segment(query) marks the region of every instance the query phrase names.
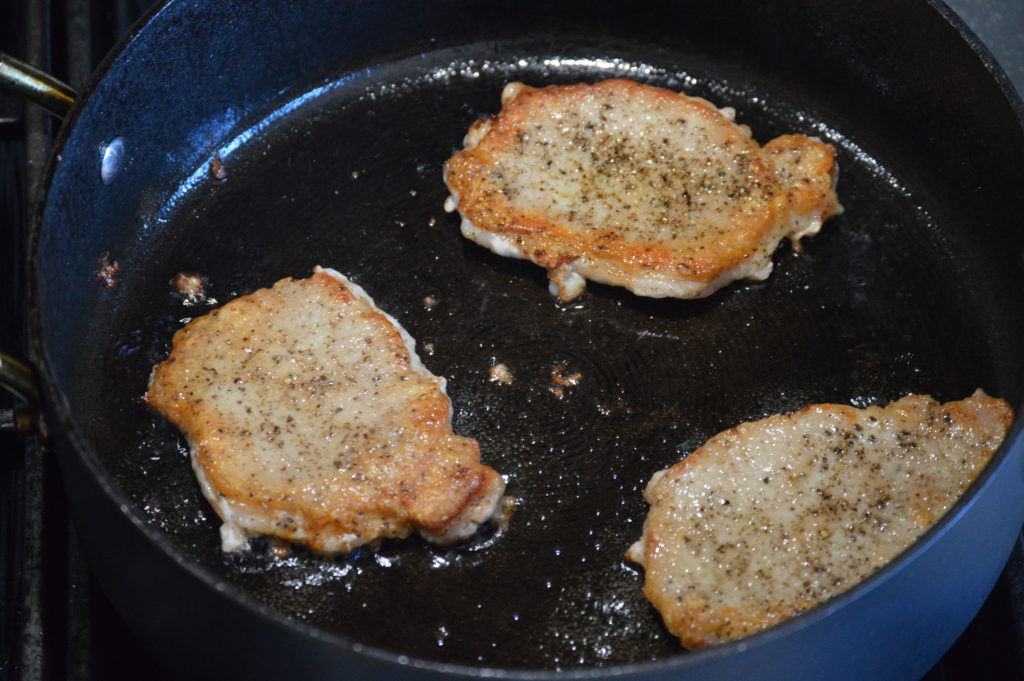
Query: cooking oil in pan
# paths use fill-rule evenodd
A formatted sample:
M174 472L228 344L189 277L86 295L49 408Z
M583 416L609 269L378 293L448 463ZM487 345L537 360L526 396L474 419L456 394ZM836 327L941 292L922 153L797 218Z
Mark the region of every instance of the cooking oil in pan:
M657 53L648 63L583 43L545 50L517 44L443 50L349 74L288 101L255 122L240 115L215 148L229 179L220 182L198 166L165 201L143 250L159 254L151 270L124 277L116 294L129 303L111 306L95 328L106 348L101 394L111 395L122 421L87 425L109 470L164 536L216 579L231 584L283 615L363 646L428 660L495 667L553 669L632 663L683 653L641 593L643 575L622 556L639 535L646 510L641 494L648 479L720 430L747 420L821 401L890 400L910 391L967 394L985 377L986 367L964 365L983 343L947 266L956 260L952 245L929 239L935 227L919 200L853 133L830 126L802 96L692 58ZM223 292L243 293L288 276L306 276L316 264L337 268L360 284L418 340L427 368L448 379L456 432L479 440L485 461L508 476L508 491L520 500L506 531L488 527L466 544L438 548L412 537L332 558L258 539L249 553L227 556L219 553L218 520L199 492L178 434L138 402L153 363L162 359L174 330L200 311L169 295L168 283L178 271L201 272ZM840 196L848 211L796 254L783 245L768 282L734 285L703 301L650 300L594 283L579 304L563 308L551 300L541 268L496 256L458 236L458 217L444 214L441 168L476 116L498 111L500 89L511 79L538 85L622 76L706 97L734 109L760 140L789 130L818 135L840 147ZM506 384L490 380L489 369L500 361L515 379ZM948 329L940 340L931 331L937 324ZM913 339L934 338L925 348Z

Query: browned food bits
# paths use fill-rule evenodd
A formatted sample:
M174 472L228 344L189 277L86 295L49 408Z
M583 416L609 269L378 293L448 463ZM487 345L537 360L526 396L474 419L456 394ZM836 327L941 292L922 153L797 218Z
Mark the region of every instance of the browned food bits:
M513 383L514 377L512 373L504 363L496 363L489 368L488 372L490 381L505 385L509 385Z
M181 296L185 305L193 305L207 301L206 290L209 281L203 276L195 273L179 272L172 281L172 285L176 293Z
M567 375L565 373L568 369L568 362L563 362L552 368L550 378L551 382L557 386L570 387L577 385L582 378L582 373L577 372Z
M111 261L109 253L105 253L101 256L100 265L96 273L102 287L106 289L111 289L116 287L119 282L120 266L117 261Z
M218 181L224 181L228 176L221 158L219 152L214 154L209 164L209 173L212 178Z

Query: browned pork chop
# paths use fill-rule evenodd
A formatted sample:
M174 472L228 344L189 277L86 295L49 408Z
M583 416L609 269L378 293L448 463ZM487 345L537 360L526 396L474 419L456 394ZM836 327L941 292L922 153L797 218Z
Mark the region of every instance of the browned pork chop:
M445 209L460 211L463 235L503 256L526 258L548 269L552 292L566 303L582 294L586 279L621 286L645 297L703 298L736 279L765 280L772 268L771 255L784 236L794 240L817 233L825 219L842 212L834 190L837 172L834 147L802 135L784 135L760 148L747 127L733 123L733 109L719 109L704 100L618 78L599 83L534 88L512 82L503 91L501 113L474 122L465 138L465 148L446 162L444 177L451 194Z
M432 542L447 543L466 538L495 513L505 486L500 474L480 463L477 441L453 434L450 425L451 406L443 379L430 374L415 355L413 339L392 318L378 309L363 290L335 271L317 267L310 279L288 279L234 300L187 325L175 334L169 359L155 366L145 399L183 432L191 447L193 467L205 495L224 522L221 533L224 551L243 549L250 535L275 535L322 552L344 552L382 537L406 537L416 530Z
M654 475L644 494L651 507L641 538L626 555L646 568L645 596L658 608L668 629L688 648L698 648L742 637L792 617L852 587L904 550L951 507L991 458L1002 441L1014 416L1009 405L978 390L971 398L941 405L928 396L911 395L883 407L860 409L833 404L813 405L795 413L743 424L718 434L675 466Z

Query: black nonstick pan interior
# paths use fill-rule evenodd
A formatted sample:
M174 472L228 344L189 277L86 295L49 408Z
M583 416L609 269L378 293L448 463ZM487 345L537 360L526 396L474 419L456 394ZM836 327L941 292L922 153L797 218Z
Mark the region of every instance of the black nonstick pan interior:
M737 423L819 402L882 404L914 391L957 400L978 388L1017 401L1017 372L1008 375L991 289L984 263L976 260L948 196L932 190L913 169L913 157L815 95L751 66L634 42L562 37L558 40L527 38L446 46L338 76L315 92L281 107L243 135L208 140L223 165L223 180L204 170L182 175L179 190L144 208L137 236L109 257L122 266L117 288L102 293L84 344L105 349L97 365L81 373L69 393L105 405L83 428L115 480L174 545L208 570L297 621L410 657L479 666L552 669L627 663L685 654L641 594L642 574L622 554L639 536L647 507L640 494L653 473L674 463L713 434ZM474 541L445 550L412 538L332 559L299 549L282 558L260 541L248 555L221 555L215 514L201 497L178 433L139 402L152 365L165 357L173 331L210 307L186 304L169 283L181 271L205 275L210 296L221 303L289 276L307 276L314 265L333 266L361 285L417 339L417 349L429 370L448 379L456 432L479 439L484 461L508 475L508 490L520 500L507 531L484 530ZM562 307L549 296L543 270L529 263L500 258L460 237L457 216L444 214L441 169L476 116L497 112L501 87L514 79L534 85L600 80L616 75L688 92L734 108L761 143L785 131L817 135L839 148L839 195L846 210L798 253L783 244L767 282L735 284L703 301L650 300L594 283L577 303ZM510 386L489 381L488 368L503 362L515 377ZM581 377L558 395L551 377L554 370Z

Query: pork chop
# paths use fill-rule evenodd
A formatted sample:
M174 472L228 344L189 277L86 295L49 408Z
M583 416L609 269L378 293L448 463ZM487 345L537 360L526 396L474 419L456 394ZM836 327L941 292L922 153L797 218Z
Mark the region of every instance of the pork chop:
M772 253L785 236L798 245L799 239L817 233L825 220L843 211L834 192L837 174L834 147L803 135L783 135L760 148L747 126L734 123L732 108L717 108L706 100L621 79L594 83L533 88L516 82L505 86L500 114L475 121L467 132L465 148L447 161L443 175L451 194L444 208L461 213L461 234L500 255L527 259L548 269L551 293L567 303L582 294L586 279L625 287L643 297L703 298L737 279L764 280L772 270Z
M154 367L145 400L183 432L191 448L192 464L204 494L223 521L222 546L226 552L244 548L250 535L274 535L328 553L345 552L383 537L405 537L416 531L435 543L450 543L468 537L497 511L505 485L498 472L480 463L477 441L453 434L450 425L451 408L443 379L430 374L414 352L414 341L393 318L377 308L365 292L336 271L317 267L312 277L303 280L283 279L273 286L236 299L185 326L175 334L169 358Z
M813 405L793 414L769 417L721 432L676 465L653 476L644 493L651 506L641 539L628 550L627 557L645 567L645 595L659 610L668 629L688 648L698 648L740 638L792 617L847 590L894 558L947 512L985 466L1002 441L1014 416L1008 404L979 390L970 398L941 405L928 396L910 395L883 407L861 409L831 404Z

